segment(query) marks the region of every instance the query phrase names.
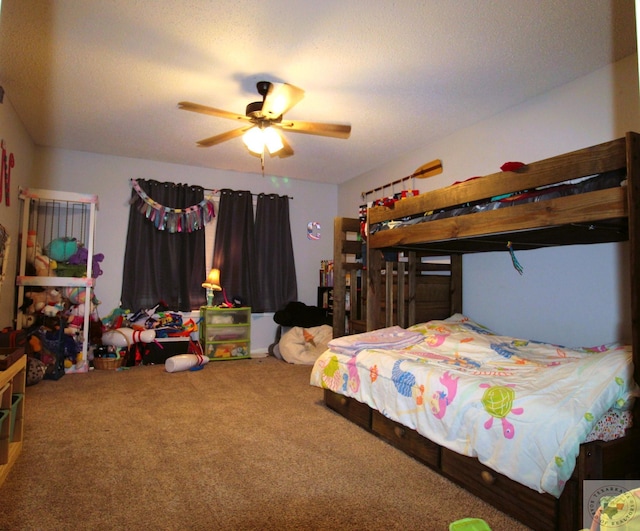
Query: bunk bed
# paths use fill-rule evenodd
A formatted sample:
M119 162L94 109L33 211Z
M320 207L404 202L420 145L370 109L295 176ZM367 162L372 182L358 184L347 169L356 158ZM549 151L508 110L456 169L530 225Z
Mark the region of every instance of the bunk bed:
M632 326L631 350L632 368L627 368L630 380L640 381L640 134L628 133L622 138L524 166L515 171L505 171L399 201L392 205L368 209L366 328L371 331L390 327L397 322L414 330L431 326L414 324L442 318L443 311L451 315L461 312L461 255L473 252L507 250L507 243L514 251L560 245L629 241L630 279ZM317 362L312 373L312 384L324 387L325 404L349 420L370 431L496 507L534 529L576 530L583 527L582 497L584 479L640 479L640 419L638 403L633 407L634 427L628 427L622 436L605 441L586 438L576 451L575 465L557 493L543 492L526 485L470 456L433 441L417 427L404 425L383 408L376 408L375 400L358 401L348 378L354 369L347 360L341 366L328 350ZM450 256L450 267L446 268L449 306L445 311L438 303L423 315L416 315L415 273L423 262L422 255ZM436 321L434 326L463 326L466 319L457 315L452 321ZM601 175L609 184L584 187L583 183ZM321 379L330 373L343 382L333 387ZM341 300L341 293L334 293L334 299ZM397 301L394 312L392 300L395 296ZM425 397L434 390L425 390Z

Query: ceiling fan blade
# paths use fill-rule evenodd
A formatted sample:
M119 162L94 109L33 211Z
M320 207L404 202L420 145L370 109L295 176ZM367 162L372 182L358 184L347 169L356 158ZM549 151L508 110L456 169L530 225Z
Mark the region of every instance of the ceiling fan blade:
M349 138L351 131L351 125L345 124L334 124L310 122L291 120L283 120L281 123L272 125L277 125L288 131L300 133L346 139Z
M183 101L178 103L179 109L205 114L228 119L236 120L249 121L249 117L211 107L206 106L195 103Z
M281 139L283 144L283 148L282 148L271 156L277 156L280 158L284 158L292 156L294 152L291 146L288 142L284 135L280 134Z
M273 83L265 97L262 109L262 113L266 119L274 120L281 116L304 98L305 91L295 86L285 83Z
M252 124L243 127L228 131L227 132L203 139L197 142L199 147L210 147L232 139L242 135L246 131L254 126Z

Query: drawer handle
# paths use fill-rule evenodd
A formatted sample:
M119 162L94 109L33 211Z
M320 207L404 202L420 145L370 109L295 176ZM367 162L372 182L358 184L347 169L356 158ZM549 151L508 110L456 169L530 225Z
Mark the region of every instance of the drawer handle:
M489 485L493 485L495 483L496 479L492 474L487 471L482 471L480 475L485 484Z
M402 438L404 437L406 432L405 429L399 426L395 426L394 429L394 433L398 438Z
M342 396L339 400L341 406L346 406L348 401L346 397Z

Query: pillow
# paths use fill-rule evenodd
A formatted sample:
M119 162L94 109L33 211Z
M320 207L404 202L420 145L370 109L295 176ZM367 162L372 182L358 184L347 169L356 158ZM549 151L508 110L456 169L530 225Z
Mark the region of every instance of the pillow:
M321 325L312 328L293 327L282 336L278 345L278 350L281 357L289 363L296 364L312 365L323 352L327 350L329 341L332 339L332 327L327 325Z

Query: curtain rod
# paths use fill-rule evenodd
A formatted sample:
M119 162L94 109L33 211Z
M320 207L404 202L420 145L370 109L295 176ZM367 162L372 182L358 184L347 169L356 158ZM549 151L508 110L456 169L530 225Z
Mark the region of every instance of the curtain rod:
M207 193L211 195L219 194L221 190L219 189L208 189L204 188L204 191L206 195ZM260 195L272 195L269 193L254 193L250 192L252 196L256 197ZM292 196L285 195L287 198L292 200L295 198ZM279 194L275 194L273 195L277 195Z

